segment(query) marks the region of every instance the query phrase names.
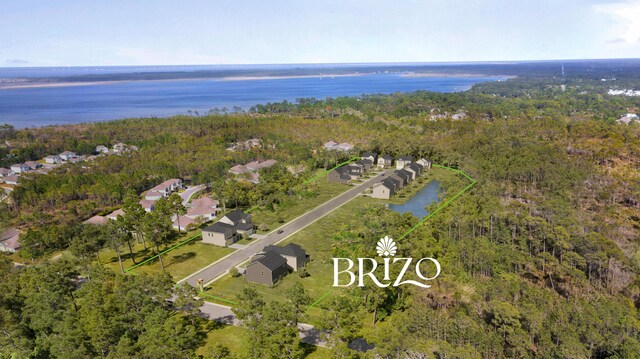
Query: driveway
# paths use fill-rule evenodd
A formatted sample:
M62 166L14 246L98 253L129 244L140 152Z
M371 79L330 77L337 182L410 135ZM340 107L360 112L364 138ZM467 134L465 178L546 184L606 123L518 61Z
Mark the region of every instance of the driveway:
M189 202L190 198L198 192L204 189L206 185L198 185L191 187L187 188L184 192L179 193L180 196L183 200L182 204L186 206Z
M288 237L299 231L355 198L363 191L385 178L382 172L361 184L357 185L289 222L274 230L261 239L257 239L245 248L236 251L202 269L186 278L182 279L178 283L186 281L194 287L198 286L198 280L202 279L206 285L225 275L231 267L239 265L261 251L265 246L275 244L282 241Z
M203 306L200 309L203 317L207 319L217 321L225 324L237 326L240 325L240 321L235 316L230 307L217 304L205 301ZM327 347L327 343L322 337L322 332L316 329L311 325L303 323L298 324L300 338L302 342L318 346Z

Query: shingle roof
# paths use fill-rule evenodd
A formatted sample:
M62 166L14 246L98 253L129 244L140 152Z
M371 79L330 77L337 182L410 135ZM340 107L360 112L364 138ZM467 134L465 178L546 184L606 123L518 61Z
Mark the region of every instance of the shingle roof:
M244 218L249 219L250 217L250 215L244 213L243 211L239 210L234 210L226 215L225 217L226 217L235 223L240 220Z
M231 234L235 231L235 227L231 225L221 222L216 222L216 223L203 229L203 231L208 232L222 233L227 234Z
M296 244L291 243L282 247L273 245L265 246L263 250L264 253L271 251L277 253L281 255L294 256L300 258L306 258L306 251Z
M400 156L396 159L401 160L408 161L412 161L413 159L413 157L411 156Z
M417 171L421 171L423 168L423 166L419 164L415 163L411 163L407 166L411 169Z
M373 152L364 152L361 157L377 157L377 153Z
M256 256L254 261L251 263L260 263L270 270L272 271L286 264L286 260L282 256L277 253L272 251L268 251L263 254Z
M406 179L410 178L411 175L406 170L402 169L400 170L398 170L394 171L395 174L404 179Z

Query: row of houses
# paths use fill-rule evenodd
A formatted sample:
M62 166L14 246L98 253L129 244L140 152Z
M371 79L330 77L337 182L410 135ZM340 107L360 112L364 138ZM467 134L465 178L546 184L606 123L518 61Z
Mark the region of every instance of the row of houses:
M221 210L219 207L219 202L209 197L202 197L191 201L187 206L187 212L183 215L177 216L173 215L173 228L177 230L184 230L190 227L196 226L216 218L217 214ZM169 179L154 187L147 191L144 196L139 202L146 212L150 212L154 210L156 201L162 198L169 196L170 194L183 188L183 182L179 179ZM101 225L106 224L110 220L115 220L120 216L124 216L125 212L122 208L114 211L106 216L93 216L83 223Z
M382 181L375 184L372 188L371 197L381 199L390 199L393 195L413 181L425 171L429 168L418 162L411 162L406 164L404 168L386 172L385 177Z
M363 175L373 167L373 162L370 160L365 158L358 161L347 164L339 167L329 172L327 177L329 182L334 183L348 183L353 180L357 179Z
M67 163L77 163L85 161L91 161L98 157L95 155L83 156L71 151L64 151L56 155L49 155L45 157L40 161L29 161L12 165L8 168L0 168L0 182L10 185L18 185L21 173L33 172L45 174L57 166ZM132 151L137 151L138 147L131 145L132 146L122 143L117 143L110 149L105 146L97 146L95 152L98 154L120 154Z
M207 227L202 230L202 242L223 247L227 247L241 239L244 236L248 236L254 233L254 225L250 215L240 210L234 210L221 218L217 222L212 225Z
M364 152L361 156L362 159L367 159L371 161L379 168L390 168L394 167L398 170L405 168L408 165L415 162L428 169L430 169L432 165L432 161L428 159L422 158L415 160L413 156L407 155L397 156L394 160L393 156L385 155L378 156L378 154L374 152Z

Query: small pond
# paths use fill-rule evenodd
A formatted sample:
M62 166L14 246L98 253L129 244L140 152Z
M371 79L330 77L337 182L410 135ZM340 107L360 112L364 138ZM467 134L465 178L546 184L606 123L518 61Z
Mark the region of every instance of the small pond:
M437 181L430 181L425 187L415 194L409 200L402 204L389 204L388 207L395 212L402 213L411 212L416 218L424 218L428 213L425 207L434 202L439 201L440 183Z

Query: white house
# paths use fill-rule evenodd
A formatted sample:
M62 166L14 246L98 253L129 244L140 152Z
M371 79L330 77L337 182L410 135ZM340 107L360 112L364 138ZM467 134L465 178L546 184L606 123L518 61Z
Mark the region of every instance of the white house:
M50 155L45 157L45 162L48 164L55 164L60 163L62 162L62 158L58 155Z
M401 169L402 169L407 165L413 161L413 157L411 156L399 156L396 160L396 169L400 170Z
M16 229L10 228L0 234L0 252L5 252L14 253L20 248L19 239L20 232Z
M77 156L76 155L74 152L68 151L64 151L59 155L62 160L67 161L68 161L73 158Z
M23 163L21 164L15 164L10 167L11 171L12 171L15 173L21 173L29 171L31 168L27 165Z
M392 156L384 155L379 157L378 156L377 165L378 167L383 168L387 168L391 166L393 162L393 158Z
M432 161L429 159L422 158L418 160L415 162L423 167L423 169L430 169L432 166Z

